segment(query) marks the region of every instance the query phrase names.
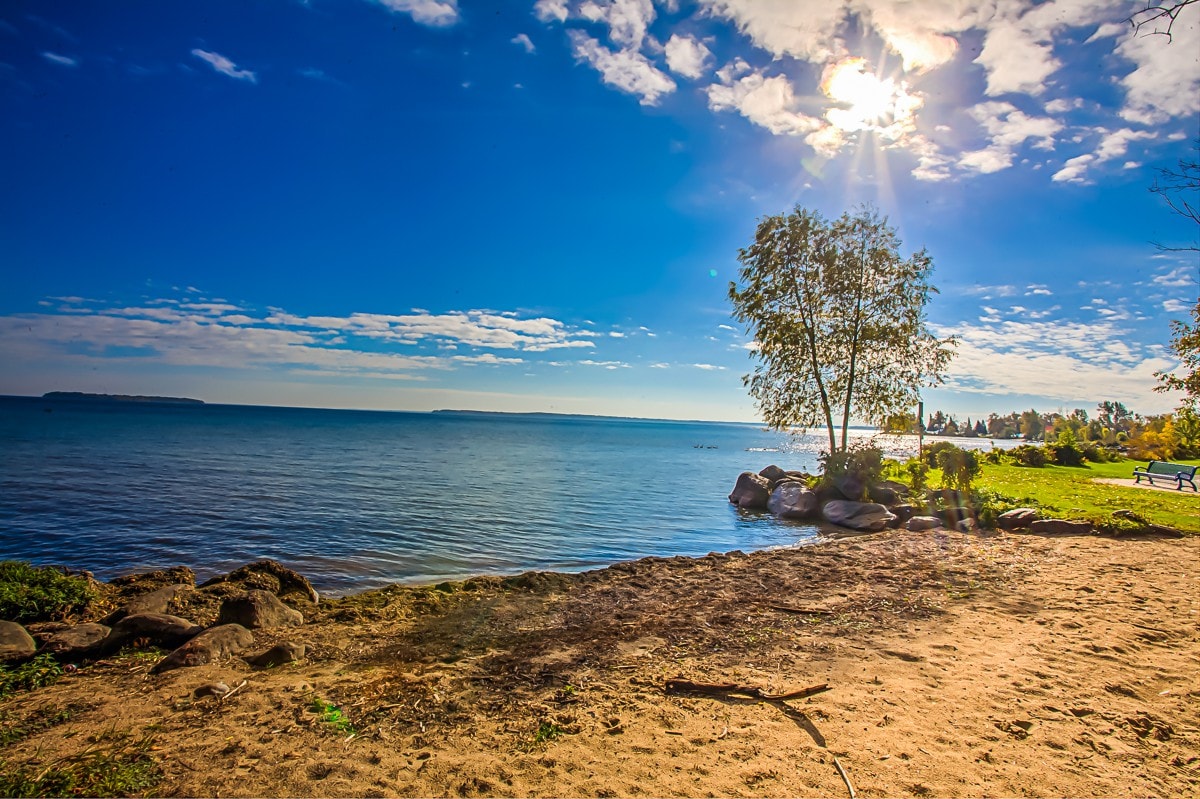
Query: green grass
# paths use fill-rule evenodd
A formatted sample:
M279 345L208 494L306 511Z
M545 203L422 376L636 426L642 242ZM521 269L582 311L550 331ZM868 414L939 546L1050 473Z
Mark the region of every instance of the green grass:
M56 569L45 567L33 567L28 562L7 560L0 562L0 619L21 622L30 622L60 619L87 606L94 598L94 591L85 578L67 576Z
M15 692L33 690L52 684L60 678L63 672L61 667L51 655L41 654L18 666L0 665L0 700Z
M1183 491L1158 491L1136 487L1126 487L1096 482L1094 478L1131 478L1135 466L1144 466L1146 462L1126 460L1112 463L1090 463L1082 467L1047 466L1040 468L1027 468L1008 465L984 464L982 473L973 484L975 488L992 490L1040 508L1044 515L1061 518L1111 523L1113 511L1130 510L1150 523L1190 533L1200 533L1200 496L1185 487ZM1200 460L1180 461L1189 465L1200 465Z
M312 700L310 707L318 716L318 721L328 725L340 733L353 733L357 731L349 719L338 706L328 701L317 697Z
M138 742L101 751L93 750L61 759L47 765L41 764L23 767L13 767L0 761L0 797L63 797L67 796L110 797L138 796L149 794L162 778L160 767L148 753L152 742L152 738L145 738Z

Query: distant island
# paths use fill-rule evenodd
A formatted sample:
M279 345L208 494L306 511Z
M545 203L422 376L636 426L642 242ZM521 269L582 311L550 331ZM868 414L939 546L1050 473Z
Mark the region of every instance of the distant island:
M43 399L51 400L85 402L118 402L141 403L203 405L204 401L191 398L133 395L119 395L79 392L53 391L42 395Z

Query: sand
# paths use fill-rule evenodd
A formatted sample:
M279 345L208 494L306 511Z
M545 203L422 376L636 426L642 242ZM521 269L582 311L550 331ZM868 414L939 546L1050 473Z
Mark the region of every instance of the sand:
M1021 534L888 531L791 550L641 561L581 575L532 575L506 581L488 578L435 588L395 588L322 603L301 629L256 632L256 651L284 638L311 644L311 656L299 663L257 671L238 659L148 677L149 660L122 656L84 668L47 688L0 702L6 726L34 728L55 709L74 708L69 720L29 734L7 747L5 768L50 766L59 758L144 741L164 773L156 794L195 796L828 796L884 796L1192 796L1200 793L1199 538L1041 537ZM732 693L667 692L668 679L733 684L772 695L825 684L829 689L801 699L777 700ZM195 687L214 680L241 687L223 699L191 697ZM337 704L348 723L324 720L311 708L315 697Z

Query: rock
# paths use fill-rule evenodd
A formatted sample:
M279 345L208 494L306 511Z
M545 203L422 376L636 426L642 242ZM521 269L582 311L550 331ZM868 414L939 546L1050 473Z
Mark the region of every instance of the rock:
M913 516L906 522L906 529L913 532L925 531L938 528L942 526L942 522L940 518L932 516Z
M900 495L895 490L888 486L879 484L880 485L870 485L867 489L871 501L880 504L889 505L893 505L897 503Z
M766 478L748 471L740 474L733 490L729 497L729 502L743 509L766 509L770 497L769 482Z
M128 642L139 640L146 640L155 645L171 648L177 647L200 633L202 628L186 619L166 614L147 613L127 616L116 623L100 647L102 652L107 653L115 651Z
M1054 519L1034 520L1029 527L1030 531L1036 534L1049 535L1090 535L1093 531L1091 524L1083 521L1074 521Z
M773 484L787 477L787 472L777 465L770 465L758 472L759 476L763 477Z
M260 654L245 658L246 662L258 668L268 668L299 660L305 656L307 650L305 645L289 642L282 642Z
M816 511L818 506L818 496L801 483L790 480L786 480L777 484L770 494L767 507L772 514L784 519L802 519L811 517Z
M938 513L946 526L956 528L959 523L965 520L974 520L974 513L971 508L963 506L952 506L946 508Z
M866 483L861 477L855 474L844 474L833 479L832 482L834 488L847 500L858 502L862 499L866 488Z
M137 586L152 590L160 587L181 584L195 586L195 576L192 570L184 566L177 566L167 569L128 575L116 578L110 581L109 585L118 587Z
M134 596L121 607L111 613L104 619L103 623L111 626L126 616L149 613L166 614L172 602L180 592L193 588L190 584L173 584Z
M223 602L220 608L218 619L218 624L237 624L247 628L257 628L295 626L303 624L303 614L285 605L275 594L262 590L251 590L242 595L229 598Z
M898 505L889 506L889 510L897 517L898 524L902 525L917 514L917 507L911 504L900 504Z
M978 526L976 520L972 518L967 518L957 522L954 529L964 533L972 533L978 531Z
M197 687L193 692L192 697L198 699L211 696L218 698L222 697L230 692L229 686L222 682L210 682Z
M1017 508L1005 512L997 518L997 524L1000 529L1005 530L1025 529L1038 519L1038 513L1035 509L1029 508Z
M824 517L832 523L853 529L873 532L885 529L897 517L884 506L876 503L866 503L841 500L834 500L827 503L822 510Z
M249 630L239 624L223 624L203 631L158 662L150 671L153 675L177 668L197 666L230 657L252 645L254 640L253 635Z
M262 560L241 567L226 575L213 578L204 583L199 587L204 588L223 583L238 583L245 589L256 589L265 590L281 597L294 593L302 594L306 600L315 603L319 603L319 595L305 577L273 560Z
M0 663L25 659L35 654L37 646L34 640L22 625L11 621L0 621Z
M51 634L44 642L42 650L62 659L71 660L89 657L98 652L102 643L112 631L109 627L98 623L85 623Z

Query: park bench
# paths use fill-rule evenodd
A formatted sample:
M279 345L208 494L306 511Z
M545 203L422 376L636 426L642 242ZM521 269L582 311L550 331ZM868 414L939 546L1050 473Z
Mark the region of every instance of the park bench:
M1198 489L1194 478L1199 467L1160 461L1152 461L1143 469L1137 466L1134 470L1135 482L1140 483L1141 477L1146 477L1153 486L1155 478L1162 479L1170 479L1177 482L1177 490L1181 490L1184 482L1189 483L1195 492Z

